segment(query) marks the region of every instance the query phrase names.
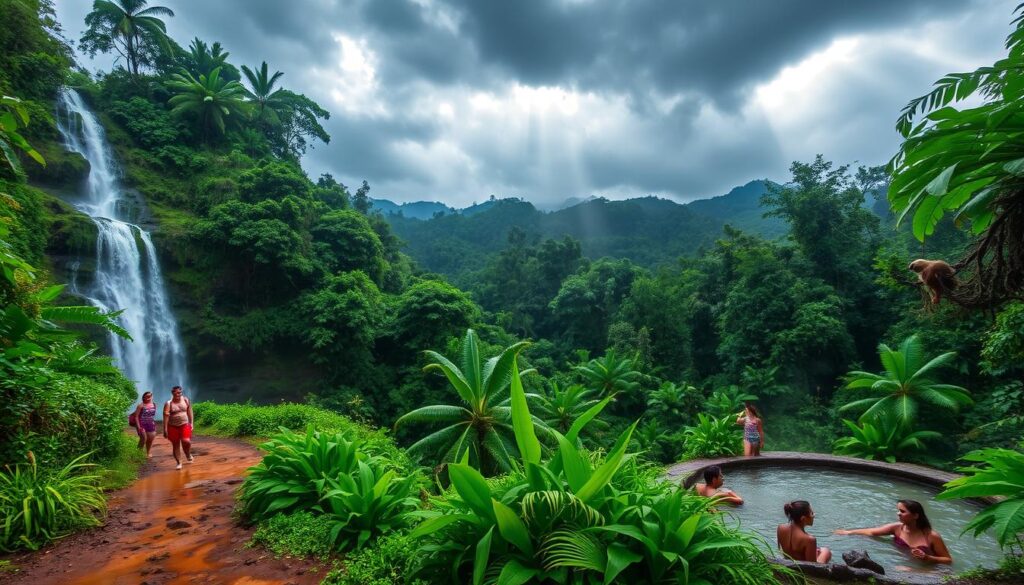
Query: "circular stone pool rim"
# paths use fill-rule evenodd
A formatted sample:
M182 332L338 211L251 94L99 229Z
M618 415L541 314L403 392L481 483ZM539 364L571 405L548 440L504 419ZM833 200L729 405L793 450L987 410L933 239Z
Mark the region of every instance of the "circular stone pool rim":
M723 470L746 469L764 467L817 467L883 475L911 481L937 488L961 476L957 474L919 465L904 463L891 463L841 456L816 453L788 452L769 452L756 457L737 456L711 459L699 459L678 463L666 468L665 477L671 481L678 481L682 487L689 488L700 478L705 467L718 464ZM822 577L835 582L866 582L897 585L939 585L949 576L917 573L898 573L879 575L863 569L854 569L835 563L823 564L775 559L773 562L798 570L806 576ZM1001 498L996 497L985 497L972 500L982 504L997 503Z
M748 468L786 466L815 467L872 473L900 478L940 488L946 483L960 477L960 475L920 465L905 463L890 463L829 454L794 452L768 452L756 457L739 456L710 459L699 459L678 463L666 468L665 478L679 482L684 488L689 488L699 479L703 470L708 466L717 465L724 470ZM999 498L987 497L974 500L980 503L989 504L998 502Z

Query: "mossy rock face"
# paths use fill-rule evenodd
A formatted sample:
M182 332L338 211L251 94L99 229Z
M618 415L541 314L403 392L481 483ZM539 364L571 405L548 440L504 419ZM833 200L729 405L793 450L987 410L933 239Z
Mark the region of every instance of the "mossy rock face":
M73 188L85 181L90 171L90 164L82 155L64 150L63 146L56 142L42 142L35 146L47 163L45 167L31 160L23 163L23 167L30 181L52 187Z
M90 218L59 199L49 197L46 203L46 210L50 217L50 235L46 250L49 255L92 258L95 254L97 235L97 227Z

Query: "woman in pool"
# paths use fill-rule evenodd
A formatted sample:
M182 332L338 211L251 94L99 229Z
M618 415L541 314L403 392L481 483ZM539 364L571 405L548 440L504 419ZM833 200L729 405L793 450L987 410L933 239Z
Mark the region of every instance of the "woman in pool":
M764 444L764 435L762 418L756 407L751 402L745 402L745 409L738 417L736 423L744 426L743 435L744 456L759 456Z
M815 515L809 503L803 500L796 500L784 505L784 512L791 522L787 524L782 524L777 527L777 540L779 548L790 558L797 561L805 561L821 563L828 563L833 555L828 548L820 548L816 546L816 539L805 531L805 527L813 525Z
M953 563L951 555L939 533L933 530L921 504L913 500L898 500L897 505L898 522L872 528L848 530L844 529L836 530L835 535L857 535L878 536L893 535L895 545L899 548L908 550L912 556L923 562L947 564Z

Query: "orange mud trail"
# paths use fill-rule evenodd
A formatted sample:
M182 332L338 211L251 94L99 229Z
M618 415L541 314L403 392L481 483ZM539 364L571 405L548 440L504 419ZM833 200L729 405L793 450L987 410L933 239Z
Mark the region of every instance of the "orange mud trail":
M266 550L244 548L254 530L239 526L230 517L235 504L234 493L247 468L259 462L260 454L256 448L241 441L197 436L193 441L194 463L175 471L170 444L158 434L152 449L152 458L143 466L140 477L131 485L110 495L108 516L103 526L70 536L38 552L5 557L20 569L17 573L0 575L0 582L11 585L108 585L220 584L229 585L302 585L319 583L325 573L306 560L276 558Z

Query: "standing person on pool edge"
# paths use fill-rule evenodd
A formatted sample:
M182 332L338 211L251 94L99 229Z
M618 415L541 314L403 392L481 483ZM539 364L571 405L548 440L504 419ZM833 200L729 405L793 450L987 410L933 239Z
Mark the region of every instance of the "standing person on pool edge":
M764 445L764 437L763 420L757 408L751 402L744 402L744 411L739 414L736 423L744 427L743 434L743 441L744 455L748 457L753 456L759 456L760 452Z
M191 453L191 439L194 416L190 401L184 397L181 386L173 386L172 391L172 399L165 403L163 412L164 428L163 436L172 443L173 454L177 463L176 469L183 469L180 457L181 451L184 451L187 462L192 463L194 459Z

